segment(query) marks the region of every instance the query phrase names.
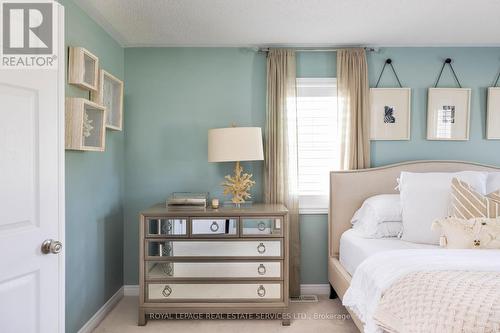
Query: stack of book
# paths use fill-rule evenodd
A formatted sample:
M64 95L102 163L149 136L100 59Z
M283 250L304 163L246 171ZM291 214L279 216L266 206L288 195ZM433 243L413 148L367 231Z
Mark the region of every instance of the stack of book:
M204 209L207 207L208 199L208 193L181 192L173 192L167 200L166 204L169 208L178 209Z

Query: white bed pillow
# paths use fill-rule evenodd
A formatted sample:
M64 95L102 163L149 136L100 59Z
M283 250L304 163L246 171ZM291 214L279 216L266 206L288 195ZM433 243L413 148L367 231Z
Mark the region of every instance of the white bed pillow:
M395 237L401 235L402 227L401 204L399 194L383 194L379 195L373 196L365 200L362 206L355 213L351 221L353 227L359 235L368 238L374 238Z
M486 193L483 194L489 194L493 192L498 191L500 188L500 172L490 172L488 175L488 177L486 187Z
M357 224L353 225L353 231L361 237L366 238L379 239L384 238L388 238L401 237L403 229L403 225L401 221L388 221L386 222L382 222L378 224L375 230L366 230L365 225Z
M479 193L485 194L488 172L465 171L456 173L422 173L402 172L400 176L400 190L402 211L403 229L402 239L410 242L426 244L439 244L439 233L431 230L431 225L434 220L443 218L449 216L449 208L451 200L451 181L455 177L468 183Z

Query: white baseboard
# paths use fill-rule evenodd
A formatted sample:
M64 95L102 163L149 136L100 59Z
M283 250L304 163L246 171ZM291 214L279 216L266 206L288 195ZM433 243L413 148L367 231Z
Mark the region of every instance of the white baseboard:
M318 295L328 295L330 291L330 287L329 284L302 284L300 288L301 288L301 294L304 295L309 295L313 294ZM137 285L125 285L124 288L124 295L127 296L139 296L139 286Z
M139 285L124 285L124 296L139 296Z
M124 295L124 288L123 285L95 314L86 322L84 326L83 325L77 333L91 333L99 324L106 316L116 305L122 298Z

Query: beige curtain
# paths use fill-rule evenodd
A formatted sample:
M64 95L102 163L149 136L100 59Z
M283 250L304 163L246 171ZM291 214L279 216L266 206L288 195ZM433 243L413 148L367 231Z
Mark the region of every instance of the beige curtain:
M345 49L337 51L337 75L338 99L340 146L340 167L345 170L370 168L369 110L369 89L366 58L366 54L364 49L355 49Z
M297 168L298 164L297 157L297 147L296 72L295 51L283 49L273 49L268 52L267 63L267 102L266 125L265 156L265 203L280 203L285 205L289 211L290 248L289 254L290 262L290 296L300 296L300 245L297 186L298 179Z

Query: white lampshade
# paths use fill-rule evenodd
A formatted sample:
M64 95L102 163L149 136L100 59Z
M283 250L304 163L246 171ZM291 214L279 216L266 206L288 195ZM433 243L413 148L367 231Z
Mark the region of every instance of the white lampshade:
M263 152L262 133L260 127L233 127L229 128L209 129L208 136L208 162L224 162L247 161L264 160Z

